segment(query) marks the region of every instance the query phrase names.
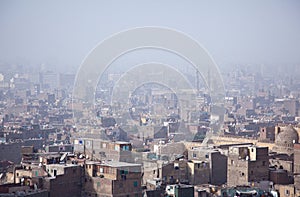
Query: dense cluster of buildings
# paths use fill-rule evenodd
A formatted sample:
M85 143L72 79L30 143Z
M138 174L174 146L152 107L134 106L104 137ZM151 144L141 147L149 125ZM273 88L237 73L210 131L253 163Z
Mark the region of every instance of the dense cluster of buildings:
M170 196L178 197L211 196L300 196L300 147L299 140L300 128L299 123L300 117L299 113L300 83L293 81L276 83L276 81L253 74L247 75L242 72L234 72L225 78L226 90L224 123L219 131L214 133L210 126L211 100L209 94L204 90L198 89L196 98L192 96L188 90L182 90L183 95L179 96L156 85L145 86L132 92L126 103L108 103L106 99L112 90L103 88L96 93L101 95L93 106L79 101L72 101L70 87L74 80L74 75L64 75L51 72L42 72L33 77L29 74L19 72L9 76L3 71L4 78L0 83L0 196L30 196L34 197L85 196L119 197Z

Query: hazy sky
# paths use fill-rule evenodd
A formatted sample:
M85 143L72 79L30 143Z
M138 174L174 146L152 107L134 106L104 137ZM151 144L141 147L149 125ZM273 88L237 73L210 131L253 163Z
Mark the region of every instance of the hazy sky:
M77 1L29 0L25 1L7 0L0 0L0 62L35 64L45 63L51 65L78 67L88 52L102 40L114 33L130 28L144 26L161 26L177 29L190 35L205 47L210 53L218 64L224 65L237 64L284 64L288 63L300 65L300 1L294 0L279 1L275 0L255 1L176 1L144 1L140 0L132 1Z

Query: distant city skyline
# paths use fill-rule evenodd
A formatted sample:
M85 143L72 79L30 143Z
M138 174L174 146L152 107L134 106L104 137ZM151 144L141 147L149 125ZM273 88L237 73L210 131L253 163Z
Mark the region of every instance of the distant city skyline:
M73 1L1 0L0 6L0 196L78 197L95 196L126 196L130 197L159 196L189 197L212 196L300 196L300 58L299 54L300 48L300 1L289 0L243 1L238 0L220 1L148 1Z

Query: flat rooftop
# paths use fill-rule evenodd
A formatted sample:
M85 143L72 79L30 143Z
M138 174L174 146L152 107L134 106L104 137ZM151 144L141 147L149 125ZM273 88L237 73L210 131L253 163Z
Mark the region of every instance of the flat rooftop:
M72 167L76 167L80 165L74 164L48 164L45 166L54 167L67 168Z
M117 167L115 168L120 167L140 167L141 165L142 164L129 163L125 162L113 161L105 161L104 163L98 164L104 166Z

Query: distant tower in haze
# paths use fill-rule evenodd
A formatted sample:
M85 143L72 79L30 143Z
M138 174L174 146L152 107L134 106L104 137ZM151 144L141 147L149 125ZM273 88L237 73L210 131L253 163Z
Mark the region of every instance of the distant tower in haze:
M196 70L196 84L197 92L197 96L199 96L200 92L200 87L199 74L200 74L198 70Z
M210 71L208 68L207 77L207 81L208 79L207 83L209 91L211 91L212 87L211 86L211 78Z

